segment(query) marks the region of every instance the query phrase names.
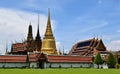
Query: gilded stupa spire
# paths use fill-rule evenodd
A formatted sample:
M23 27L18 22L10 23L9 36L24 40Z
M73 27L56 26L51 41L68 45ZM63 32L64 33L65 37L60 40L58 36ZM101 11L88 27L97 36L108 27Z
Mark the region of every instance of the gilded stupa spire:
M47 26L45 34L45 38L48 37L46 38L51 38L52 37L53 39L53 35L52 31L51 26L50 13L50 9L48 9L48 15Z
M50 13L50 9L48 9L48 17L46 31L43 39L42 46L42 52L49 54L57 54L56 45L55 39L53 35L51 26Z

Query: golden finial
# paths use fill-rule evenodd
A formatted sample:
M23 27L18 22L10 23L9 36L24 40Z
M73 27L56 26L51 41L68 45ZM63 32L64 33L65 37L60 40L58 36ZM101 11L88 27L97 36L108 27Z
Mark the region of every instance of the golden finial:
M50 13L50 9L48 9L48 15L47 26L45 36L53 36L51 26Z

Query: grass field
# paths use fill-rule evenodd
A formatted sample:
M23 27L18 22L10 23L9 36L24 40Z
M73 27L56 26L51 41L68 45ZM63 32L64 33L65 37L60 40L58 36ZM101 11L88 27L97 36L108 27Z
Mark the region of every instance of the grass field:
M120 69L85 69L81 68L77 69L69 68L71 69L0 69L0 74L120 74Z

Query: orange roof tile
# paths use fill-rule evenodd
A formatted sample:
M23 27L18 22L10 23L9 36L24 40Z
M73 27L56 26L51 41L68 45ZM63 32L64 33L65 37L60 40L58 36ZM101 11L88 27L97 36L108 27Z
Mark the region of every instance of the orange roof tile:
M48 61L51 62L92 62L92 57L87 57L73 56L59 56L55 55L57 56L49 55L48 56Z
M13 52L20 52L18 51L23 52L26 50L24 50L25 44L23 43L17 43L12 45L13 49L12 53Z
M19 48L24 47L24 43L15 43L17 44L13 44L13 48Z
M0 55L0 62L26 62L27 57L26 59L27 56L26 55L22 56L24 55L13 55L15 56L11 55Z

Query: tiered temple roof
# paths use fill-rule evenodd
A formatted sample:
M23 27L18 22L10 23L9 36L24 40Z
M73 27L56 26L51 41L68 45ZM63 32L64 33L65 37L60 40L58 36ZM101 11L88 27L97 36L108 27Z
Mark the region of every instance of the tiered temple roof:
M108 52L104 44L103 43L102 39L98 40L100 39L96 39L95 38L91 39L79 42L74 45L73 46L70 52L69 51L69 55L74 55L87 56L93 56L97 54L98 52L103 53L108 53Z
M17 53L24 55L22 54L27 54L26 50L25 49L25 44L23 43L14 43L16 44L12 44L11 52L8 53L11 54L19 54Z

